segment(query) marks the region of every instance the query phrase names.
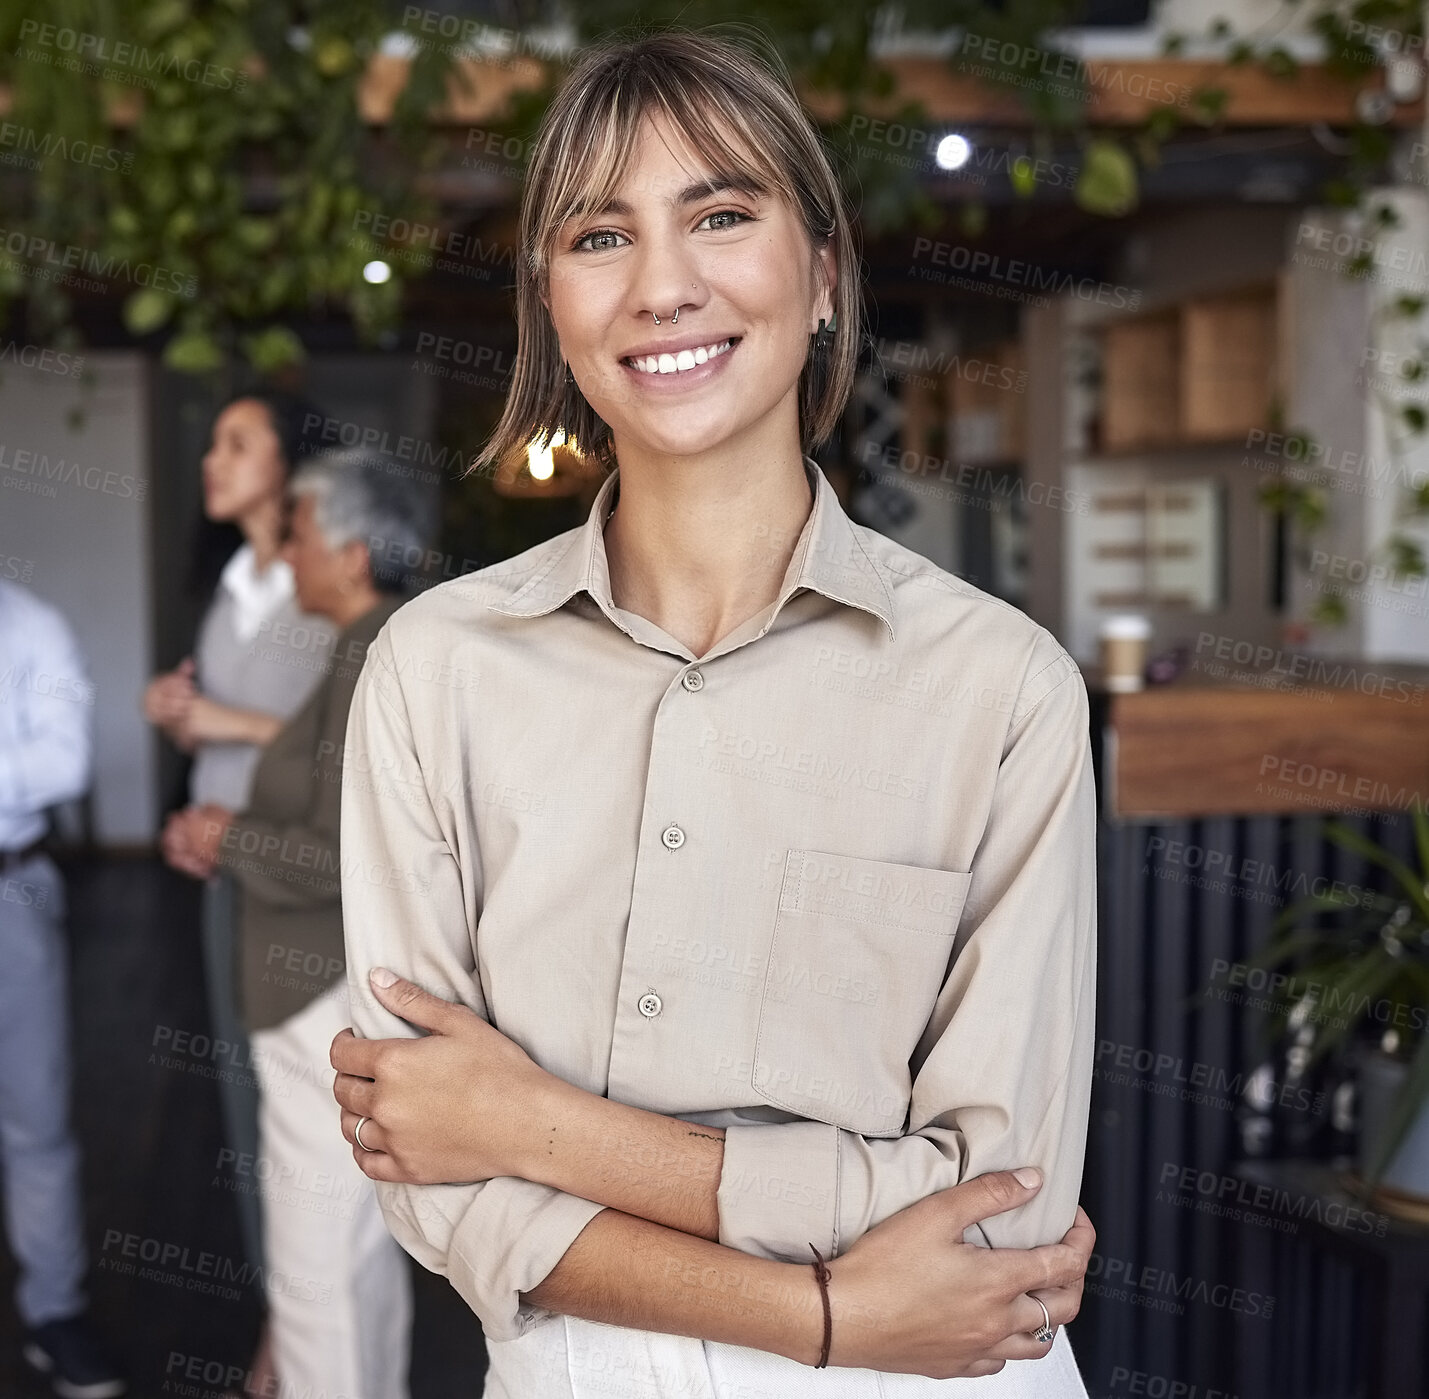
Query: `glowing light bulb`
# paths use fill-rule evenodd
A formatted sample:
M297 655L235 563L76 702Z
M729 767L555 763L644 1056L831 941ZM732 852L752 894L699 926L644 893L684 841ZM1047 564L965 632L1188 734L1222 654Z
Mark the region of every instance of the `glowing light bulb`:
M564 445L566 440L563 431L557 430L547 444L543 446L534 441L527 445L527 469L533 480L546 481L554 476L554 450Z
M971 143L962 134L950 133L942 138L936 147L935 158L937 165L942 169L951 171L962 168L970 158L972 151Z

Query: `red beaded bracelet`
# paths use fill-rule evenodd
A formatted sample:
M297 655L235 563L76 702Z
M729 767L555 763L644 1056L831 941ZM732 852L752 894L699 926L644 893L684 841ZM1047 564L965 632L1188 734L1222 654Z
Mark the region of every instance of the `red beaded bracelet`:
M815 1368L823 1368L827 1366L831 1342L831 1309L828 1288L831 1274L819 1250L809 1243L816 1261L812 1264L820 1288L824 1328L821 1354Z

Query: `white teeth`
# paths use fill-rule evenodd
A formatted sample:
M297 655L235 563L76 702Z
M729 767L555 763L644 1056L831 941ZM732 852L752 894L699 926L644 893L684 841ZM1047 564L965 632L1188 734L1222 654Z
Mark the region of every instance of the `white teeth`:
M640 372L651 374L669 374L688 370L728 351L733 345L732 339L713 345L682 350L675 354L668 353L657 356L640 356L628 358L627 363Z

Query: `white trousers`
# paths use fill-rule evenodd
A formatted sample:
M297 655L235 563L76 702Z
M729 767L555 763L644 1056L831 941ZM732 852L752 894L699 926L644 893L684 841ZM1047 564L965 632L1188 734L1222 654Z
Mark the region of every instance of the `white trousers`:
M935 1380L923 1376L841 1368L814 1369L780 1356L748 1348L611 1326L560 1316L509 1342L488 1342L489 1367L482 1399L948 1399L965 1395L983 1399L1088 1399L1065 1329L1059 1328L1050 1353L1040 1360L1009 1361L998 1374L981 1378Z
M274 1361L281 1399L407 1399L412 1305L408 1258L386 1228L372 1183L358 1167L340 1128L340 1109L331 1092L335 1074L328 1057L332 1039L349 1021L345 982L341 981L276 1027L251 1032L252 1058L260 1081L259 1158L249 1179L261 1192L267 1292Z

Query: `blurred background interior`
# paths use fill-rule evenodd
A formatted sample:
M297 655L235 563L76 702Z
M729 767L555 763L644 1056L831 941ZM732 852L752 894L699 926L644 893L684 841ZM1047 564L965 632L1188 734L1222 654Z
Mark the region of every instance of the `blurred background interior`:
M628 22L756 20L783 54L846 172L864 246L869 342L844 428L819 459L853 516L1030 613L1085 667L1100 788L1101 994L1085 1202L1100 1235L1075 1344L1092 1395L1416 1397L1429 1393L1429 823L1429 590L1424 551L1429 534L1429 140L1420 3L1222 0L768 4L470 3L3 4L0 17L0 571L66 612L88 658L97 698L93 790L55 818L71 898L79 1129L84 1148L94 1297L144 1392L160 1393L174 1353L247 1359L258 1320L257 1292L226 1301L104 1271L112 1231L238 1254L234 1185L217 1170L216 1054L176 1069L155 1059L156 1035L207 1026L189 891L154 855L164 813L183 800L184 764L139 712L145 681L187 654L202 601L187 586L203 456L216 407L261 375L323 405L322 441L383 452L440 511L441 538L423 566L429 584L502 559L584 520L599 480L572 451L532 452L489 477L460 475L499 412L515 346L509 287L521 169L539 113L579 43ZM472 1393L482 1364L479 1326L441 1280L419 1276L413 1390L422 1399ZM0 1353L0 1392L30 1393L8 1347Z

